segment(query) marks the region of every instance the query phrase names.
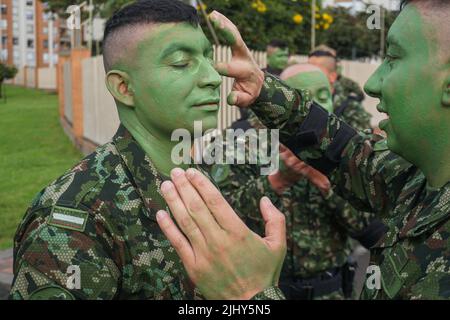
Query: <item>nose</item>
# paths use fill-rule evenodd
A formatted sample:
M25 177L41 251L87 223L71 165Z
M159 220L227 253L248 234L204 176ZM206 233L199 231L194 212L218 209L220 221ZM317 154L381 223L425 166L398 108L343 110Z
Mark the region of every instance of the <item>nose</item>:
M384 63L377 68L377 69L368 80L364 86L364 91L370 96L376 98L380 98L381 96L381 89L383 82L385 64Z
M222 78L210 62L211 61L204 61L201 68L200 72L199 87L203 88L205 87L209 87L213 89L214 89L218 88L221 84L222 82Z

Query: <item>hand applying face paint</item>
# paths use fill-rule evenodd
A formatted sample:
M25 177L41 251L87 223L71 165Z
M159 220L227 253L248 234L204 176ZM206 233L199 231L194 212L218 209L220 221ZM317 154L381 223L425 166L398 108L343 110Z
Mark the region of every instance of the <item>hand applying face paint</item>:
M255 61L236 27L228 18L214 10L209 17L218 34L222 36L225 40L227 45L231 46L232 54L232 58L230 62L226 63L216 63L216 69L221 75L234 78L235 80L233 86L232 91L228 97L228 104L240 107L247 107L253 103L259 95L261 90L264 79L264 74L260 69Z

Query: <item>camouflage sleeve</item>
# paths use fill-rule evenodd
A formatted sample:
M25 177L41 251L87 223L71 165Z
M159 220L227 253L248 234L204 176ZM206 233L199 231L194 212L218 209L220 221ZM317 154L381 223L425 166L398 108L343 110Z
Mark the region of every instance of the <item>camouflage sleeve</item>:
M251 300L287 300L281 290L277 287L270 287L268 288L254 296Z
M19 244L15 247L14 270L14 278L10 294L10 299L42 299L46 300L55 299L69 300L76 299L113 299L117 290L120 271L109 255L100 237L92 237L91 233L98 233L100 227L88 218L80 228L75 217L66 216L65 220L51 222L48 218L39 217L39 212L38 217L31 222Z
M381 213L387 213L395 201L410 172L411 165L392 152L388 151L383 137L371 134L358 133L344 122L332 114L328 114L325 110L310 100L305 92L294 90L278 79L266 73L264 84L260 95L251 108L266 127L279 130L280 141L297 154L300 158L328 176L336 188L337 192L350 202L358 210Z
M409 298L414 300L418 299L425 300L450 300L450 253L448 245L450 238L450 220L433 232L423 244L417 247L414 257L409 259L404 271L407 275L422 274L421 278L414 282L410 291Z
M340 117L349 125L353 128L359 131L365 130L371 128L371 121L372 115L367 112L359 102L353 101L351 105L345 109L343 113Z
M360 211L355 209L345 200L332 191L331 191L329 196L327 198L327 203L331 210L336 213L334 216L338 224L350 234L353 235L358 234L367 228L367 227L374 218L375 214L367 212Z

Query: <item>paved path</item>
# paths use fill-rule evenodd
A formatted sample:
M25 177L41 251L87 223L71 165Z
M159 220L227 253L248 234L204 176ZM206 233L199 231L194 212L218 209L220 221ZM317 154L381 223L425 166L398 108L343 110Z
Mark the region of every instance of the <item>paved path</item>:
M8 295L10 286L13 279L13 271L12 267L13 263L13 249L9 249L4 251L0 251L0 300L6 299Z

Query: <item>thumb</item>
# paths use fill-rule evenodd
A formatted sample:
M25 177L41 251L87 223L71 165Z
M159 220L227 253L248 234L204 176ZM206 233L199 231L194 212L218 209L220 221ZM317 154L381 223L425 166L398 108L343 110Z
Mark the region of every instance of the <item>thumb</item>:
M279 211L272 203L268 197L263 197L260 202L260 207L261 213L265 223L265 237L264 239L268 245L272 250L278 250L286 247L286 227L285 218L284 214Z
M247 107L253 103L254 97L247 93L239 91L233 91L228 95L227 102L228 104L243 108Z

